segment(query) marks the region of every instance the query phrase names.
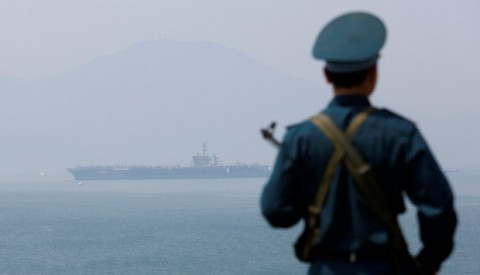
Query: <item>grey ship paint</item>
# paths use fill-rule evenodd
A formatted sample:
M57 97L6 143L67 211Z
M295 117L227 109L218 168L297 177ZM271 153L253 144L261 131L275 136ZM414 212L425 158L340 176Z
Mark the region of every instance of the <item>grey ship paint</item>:
M267 177L270 173L268 165L251 164L219 165L217 156L210 156L206 154L206 145L204 144L202 148L203 153L192 156L192 166L79 166L75 168L66 169L72 174L76 180L98 180L143 179L166 179L221 178L244 178Z

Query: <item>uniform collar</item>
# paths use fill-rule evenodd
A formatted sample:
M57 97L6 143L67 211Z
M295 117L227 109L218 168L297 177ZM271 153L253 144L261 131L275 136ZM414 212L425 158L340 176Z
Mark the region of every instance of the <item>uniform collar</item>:
M335 96L330 103L329 107L339 106L337 107L364 107L371 106L368 97L360 95L341 95L339 96Z

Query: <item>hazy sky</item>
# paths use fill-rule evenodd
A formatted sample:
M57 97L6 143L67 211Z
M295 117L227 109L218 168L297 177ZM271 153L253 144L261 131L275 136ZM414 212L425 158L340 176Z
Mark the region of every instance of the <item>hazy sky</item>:
M299 1L265 0L261 1L195 0L177 0L171 1L147 0L0 0L0 73L28 80L62 72L99 56L123 49L139 41L152 40L203 40L219 42L226 46L240 50L254 58L287 74L319 83L323 81L320 74L322 63L313 61L310 55L312 44L321 27L335 16L346 11L363 10L378 14L387 23L388 37L381 64L383 73L388 81L387 88L402 86L408 90L415 88L405 83L420 79L435 82L421 87L438 96L438 87L451 89L460 87L454 80L461 80L461 89L468 93L479 87L475 78L480 55L480 2L475 0L451 1L398 1L394 3L382 1L334 1L312 0ZM405 91L405 97L411 98L411 94ZM477 93L468 94L477 98Z
M394 2L376 1L335 1L313 0L296 1L274 0L252 1L204 0L176 0L172 1L144 0L0 0L0 73L26 79L36 78L63 71L85 62L94 57L122 49L138 41L166 39L175 40L202 40L215 41L239 50L288 74L318 82L318 71L321 67L311 59L310 52L312 44L320 28L333 17L346 11L357 10L371 11L379 15L387 24L389 35L384 53L385 59L395 63L397 67L420 66L423 70L446 66L456 70L473 69L480 57L479 43L480 39L480 2L475 0L451 1L398 1Z
M480 117L480 82L478 76L480 57L480 1L474 0L387 1L381 0L371 1L305 0L301 1L271 0L253 1L211 0L45 0L0 0L0 75L6 75L23 80L37 79L60 73L100 56L124 49L138 42L152 40L213 41L238 50L288 75L323 85L321 73L323 64L311 59L311 47L321 27L335 16L348 11L357 10L373 12L383 19L387 26L388 36L380 63L380 79L374 101L380 105L387 105L414 118L429 135L434 146L443 147L442 131L422 124L423 119L452 120L468 117L469 133L449 134L462 145L474 146L480 137L477 121ZM474 157L480 166L476 145L462 163L469 163ZM450 149L439 152L442 157L456 150ZM447 123L444 131L453 131ZM457 159L464 157L457 154Z
M324 82L320 74L323 63L312 60L310 52L313 42L321 27L335 16L346 11L363 10L378 14L386 23L388 30L387 44L382 54L380 87L384 90L393 92L399 101L411 101L413 95L417 95L422 103L432 95L438 101L435 105L464 112L472 98L480 99L477 92L479 85L475 78L480 58L480 1L398 1L394 3L382 1L325 1L317 0L293 1L265 0L261 1L191 0L160 1L156 0L50 0L46 1L26 0L0 0L0 73L27 80L63 72L96 57L125 48L139 41L152 40L201 40L214 41L238 50L289 75L319 83ZM464 104L449 105L457 99L460 91L470 99ZM444 100L437 98L440 91ZM416 87L412 83L421 85Z

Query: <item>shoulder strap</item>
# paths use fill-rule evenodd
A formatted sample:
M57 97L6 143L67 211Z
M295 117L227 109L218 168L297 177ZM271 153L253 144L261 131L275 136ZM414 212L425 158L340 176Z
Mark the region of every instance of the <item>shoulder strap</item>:
M334 142L335 147L334 152L328 163L323 176L318 186L318 188L313 201L310 205L306 214L305 227L304 231L295 246L295 251L298 258L303 261L309 261L310 255L315 242L320 234L319 229L317 224L318 220L318 216L323 206L336 169L341 160L345 158L345 150L341 145L336 142ZM356 131L367 118L369 114L374 110L370 108L357 115L347 129L347 133L349 137L353 136ZM323 129L324 123L319 121L319 116L315 116L310 119L317 127ZM333 132L324 129L324 133L332 140L337 140L330 134Z
M393 212L386 196L380 186L375 181L370 165L364 161L362 157L351 143L349 140L353 134L352 127L358 128L360 124L364 121L373 110L369 109L358 115L347 130L345 136L328 115L322 113L316 117L315 124L321 128L335 145L345 151L346 157L346 164L347 168L357 184L357 186L383 221L387 221L392 218ZM364 179L368 177L368 181Z
M391 220L393 213L387 198L384 192L374 178L370 165L366 163L356 149L347 138L335 124L327 115L322 113L318 116L316 121L321 128L327 135L331 139L333 143L345 150L346 158L346 165L357 186L370 203L373 209L384 222Z
M348 128L345 135L327 115L322 113L314 119L315 125L322 129L332 142L338 147L345 151L345 160L347 169L353 178L357 187L367 200L373 210L389 229L391 236L391 240L392 256L398 265L398 258L411 258L407 245L400 228L395 214L389 203L386 194L377 181L369 164L363 160L363 158L349 140L354 132L350 132ZM366 115L368 117L368 109Z
M321 129L334 144L335 150L327 166L321 181L318 189L313 203L311 207L313 211L319 213L324 202L326 198L327 193L335 171L340 161L344 157L346 152L345 147L340 144L338 139L335 137L336 132L325 128L332 126L329 124L324 122L325 118L330 120L328 116L322 113L319 115L315 116L310 119L315 125ZM346 135L350 140L354 134L363 123L374 110L373 108L368 108L357 115L352 121L346 131Z

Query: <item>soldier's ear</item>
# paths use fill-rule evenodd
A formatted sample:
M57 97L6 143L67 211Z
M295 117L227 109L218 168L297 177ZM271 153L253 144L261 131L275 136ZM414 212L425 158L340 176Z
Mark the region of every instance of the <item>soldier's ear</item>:
M327 83L332 84L332 80L325 66L323 70L323 71L325 79L326 79Z
M374 65L373 67L369 69L369 71L367 75L367 79L366 80L371 83L375 83L377 79L377 65Z

